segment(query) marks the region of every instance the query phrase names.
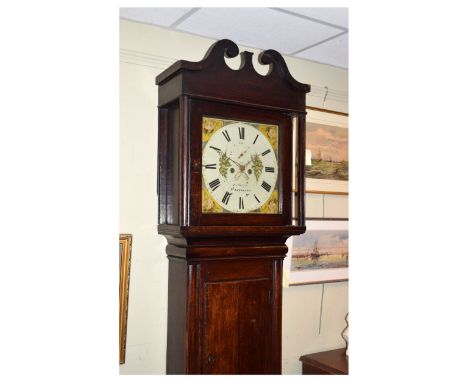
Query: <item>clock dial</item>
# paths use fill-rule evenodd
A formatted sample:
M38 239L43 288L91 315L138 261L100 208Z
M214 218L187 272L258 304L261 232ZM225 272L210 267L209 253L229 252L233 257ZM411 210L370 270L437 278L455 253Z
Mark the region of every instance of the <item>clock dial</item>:
M203 143L202 166L203 181L202 200L202 211L212 213L279 213L278 192L278 126L210 118L204 117L203 122Z

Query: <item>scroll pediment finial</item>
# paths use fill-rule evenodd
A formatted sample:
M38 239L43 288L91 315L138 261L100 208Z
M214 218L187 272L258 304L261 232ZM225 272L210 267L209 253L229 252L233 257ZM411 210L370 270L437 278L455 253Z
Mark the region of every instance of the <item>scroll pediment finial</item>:
M290 73L286 63L284 59L280 53L275 50L270 49L262 52L259 56L259 62L262 64L270 64L270 70L268 75L272 75L274 73L284 80L285 80L295 89L304 92L310 92L310 85L301 83L294 79Z
M228 39L222 39L213 44L208 50L204 56L203 61L211 59L218 59L226 57L227 58L232 58L236 57L239 53L239 49L237 45L232 41Z

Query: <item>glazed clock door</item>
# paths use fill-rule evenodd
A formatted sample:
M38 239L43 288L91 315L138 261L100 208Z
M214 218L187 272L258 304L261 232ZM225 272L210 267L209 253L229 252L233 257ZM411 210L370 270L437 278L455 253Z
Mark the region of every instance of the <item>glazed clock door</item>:
M292 138L293 126L291 116L286 113L271 111L266 112L248 107L193 100L190 103L190 121L192 129L189 141L192 154L189 172L190 188L187 211L190 215L189 222L195 226L279 226L291 224L291 198Z

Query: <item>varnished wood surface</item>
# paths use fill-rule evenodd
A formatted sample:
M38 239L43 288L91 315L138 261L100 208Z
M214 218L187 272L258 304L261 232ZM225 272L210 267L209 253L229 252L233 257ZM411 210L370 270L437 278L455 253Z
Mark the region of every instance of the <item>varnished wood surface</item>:
M203 368L201 373L211 373L211 370L217 370L216 374L222 374L218 370L228 370L223 374L275 374L275 366L271 363L275 355L271 343L280 340L281 332L273 332L272 323L276 318L275 302L273 298L274 280L273 274L274 268L274 260L252 259L250 260L231 260L206 263L201 265L199 299L203 313L202 317L205 317L210 299L218 299L213 295L208 294L213 285L218 285L217 289L223 301L217 303L219 317L217 319L224 330L223 335L213 336L210 331L216 331L218 327L204 318L202 326L203 330L202 335L199 339L203 344L203 366L209 365L209 369ZM233 337L237 338L236 346L230 349L228 358L238 362L227 367L221 353L217 353L220 345L208 342L207 338L214 338L218 341L233 343ZM235 326L222 323L230 320L235 320ZM227 288L231 293L223 294L219 289ZM230 312L230 318L225 318L226 310ZM220 303L229 308L220 308Z
M168 301L168 333L166 357L166 372L169 374L185 374L187 370L186 365L187 353L187 349L185 345L186 337L187 316L186 311L188 294L186 289L187 285L187 264L181 260L173 260L169 262L168 293L170 297Z
M274 50L268 50L261 53L259 57L260 63L271 66L269 72L266 76L258 74L253 66L252 60L253 52L241 52L241 65L239 70L233 70L225 64L224 56L231 58L239 56L239 50L236 44L229 40L220 40L211 46L203 60L199 62L191 62L183 60L177 62L157 76L156 83L159 87L159 106L163 106L173 101L183 94L193 97L200 96L209 96L217 100L230 101L238 101L255 105L265 105L302 112L305 108L305 94L311 90L309 85L300 83L292 77L282 56Z
M272 324L271 320L273 307L271 278L267 279L248 280L238 284L239 306L238 312L239 338L244 339L239 345L239 354L237 374L267 374L272 372L272 359L274 352L272 348Z
M208 283L204 285L203 319L204 323L202 340L203 358L203 366L201 372L204 374L237 374L238 369L239 357L238 314L238 310L239 300L237 283Z
M239 246L203 247L194 247L182 248L169 245L166 248L166 253L172 257L186 258L192 260L210 260L215 261L221 259L227 259L243 257L247 259L253 257L257 258L260 256L263 258L278 258L283 259L289 249L286 245L277 247L273 246L237 247Z
M179 149L180 129L172 127L179 125L179 103L173 103L170 108L159 108L159 127L158 136L159 140L158 157L158 179L157 183L159 195L159 223L166 224L179 224L179 198L180 194L179 187L180 178L179 173L179 166L180 162L179 153Z
M303 365L303 374L348 374L348 359L345 353L345 349L343 348L329 351L304 355L299 358Z
M259 259L245 259L241 260L229 260L213 262L206 262L203 266L204 278L205 282L225 282L233 280L254 279L272 279L272 266L271 261Z
M183 236L188 238L199 237L256 237L283 236L288 237L292 235L298 235L304 233L307 227L303 226L295 226L291 225L283 226L256 226L255 228L242 226L200 226L182 227L175 225L166 225L158 225L158 233L165 235Z

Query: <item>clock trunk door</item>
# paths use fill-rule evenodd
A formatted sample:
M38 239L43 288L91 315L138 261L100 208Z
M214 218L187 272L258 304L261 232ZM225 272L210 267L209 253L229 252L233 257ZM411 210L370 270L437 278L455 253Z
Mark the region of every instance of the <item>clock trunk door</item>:
M270 321L272 307L269 302L271 280L245 280L247 281L212 283L206 283L205 288L205 319L203 343L204 354L202 374L267 374L271 372L272 332L271 319Z

